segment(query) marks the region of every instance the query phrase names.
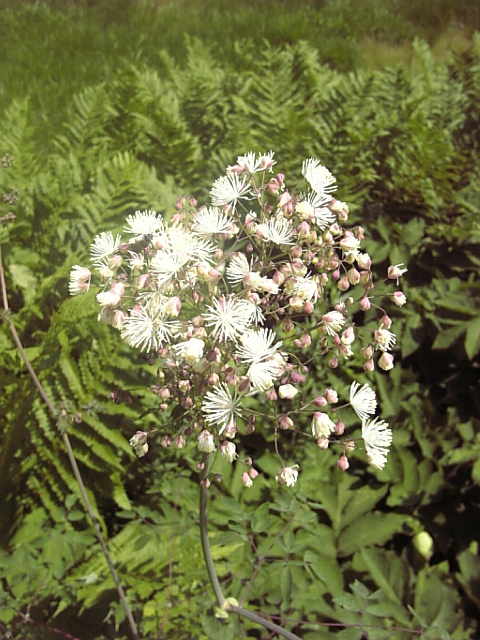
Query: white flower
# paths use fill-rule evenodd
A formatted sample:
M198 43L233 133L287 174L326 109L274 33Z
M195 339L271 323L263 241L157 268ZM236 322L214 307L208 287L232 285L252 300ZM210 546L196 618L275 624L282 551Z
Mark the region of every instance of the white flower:
M211 453L215 451L214 437L211 433L204 429L198 436L198 451L205 453Z
M355 381L351 384L350 393L350 405L361 420L366 420L369 415L373 415L375 413L377 406L376 395L373 389L368 384L364 384L360 389L360 384Z
M397 291L392 294L392 298L396 306L401 307L405 305L407 301L407 299L404 293L400 291Z
M162 312L153 305L146 308L142 307L137 307L131 311L130 316L124 319L121 336L130 346L146 351L157 350L162 346L163 342L168 342L179 325L176 321L166 320Z
M133 448L135 452L138 457L144 457L148 451L149 447L147 440L148 435L146 432L138 431L130 438L129 443Z
M256 391L265 391L269 389L273 386L275 380L279 378L285 371L285 361L281 354L279 352L267 360L252 363L247 372L247 376L250 382Z
M143 255L130 251L129 252L130 258L128 262L131 269L142 270L145 265L145 261Z
M88 268L83 267L76 265L71 269L70 273L69 292L71 296L85 293L88 291L92 274Z
M353 255L356 259L359 253L358 249L360 245L360 240L356 238L352 235L347 235L339 241L339 245L346 257L347 256Z
M302 167L302 174L310 185L313 190L319 194L328 194L336 190L336 186L335 184L336 180L332 173L317 160L315 159L308 159L303 162Z
M216 234L220 234L224 233L229 234L233 234L238 233L238 227L232 223L232 219L225 213L216 207L212 207L208 208L204 208L196 214L192 227L195 234L201 236L210 236Z
M392 432L387 423L377 417L372 420L365 420L362 425L362 437L364 440L368 459L371 465L378 469L383 469L387 460L388 448L391 444L392 440Z
M197 237L180 226L173 226L168 228L158 241L163 246L153 257L151 263L151 268L153 273L156 277L159 285L164 285L178 274L179 270L185 268L190 262L208 262L215 249L209 242L204 239Z
M386 329L380 329L374 332L374 340L377 348L382 351L387 351L395 346L396 342L396 337L393 333Z
M115 240L111 232L102 232L94 238L94 240L90 248L91 261L96 266L104 266L108 258L117 251L120 244L121 238L117 233Z
M212 334L214 338L222 341L231 340L236 341L245 331L252 321L255 310L250 302L232 296L227 298L224 295L220 300L213 298L213 306L207 305L206 307L207 311L203 316L207 327L213 327Z
M237 393L232 394L228 386L221 382L220 385L213 390L206 393L201 406L205 422L210 425L216 425L219 429L218 433L222 434L225 429L231 422L235 421L236 416L241 416L240 398Z
M230 171L236 168L239 168L250 173L254 173L258 171L269 170L271 171L274 164L276 164L273 160L274 152L272 150L266 154L260 154L256 157L255 152L250 152L243 156L239 156L237 159L237 163L236 167L229 167L228 170Z
M269 241L279 245L288 245L293 243L292 234L292 223L288 220L280 216L270 219L268 222L259 224L255 227L256 234L260 236L265 242Z
M328 335L334 336L339 331L340 331L345 322L345 318L340 312L336 311L331 311L321 317L324 323Z
M125 233L141 236L146 235L157 235L163 228L163 222L161 217L159 217L155 211L150 211L146 210L144 211L137 211L133 214L129 215L126 220L126 224L124 228Z
M320 193L321 194L313 192L304 197L297 205L294 212L301 218L307 220L314 221L320 230L324 230L336 220L335 216L329 208L324 205L328 204L331 200L331 196Z
M282 345L282 341L273 344L276 336L274 332L269 329L262 328L258 330L250 329L243 334L240 340L240 344L237 348L236 354L243 362L250 363L256 363L264 361L276 354Z
M238 456L236 452L236 447L233 442L225 441L219 447L221 455L228 461L231 462L235 461Z
M234 285L235 285L243 281L244 277L250 272L250 266L246 257L243 253L238 253L232 257L227 268L226 273L228 281Z
M310 275L305 276L307 277L294 276L285 282L285 291L290 295L298 297L302 302L311 301L316 302L318 295L318 290L317 283L311 279Z
M251 188L248 184L248 180L240 180L236 174L231 174L222 177L216 180L210 192L213 206L222 206L229 205L234 208L235 208L237 201L242 198L247 199L251 192Z
M242 335L240 342L241 344L237 347L236 354L241 361L250 365L246 375L255 389L259 391L264 391L270 388L273 384L274 380L281 376L285 369L285 356L277 350L283 345L281 341L273 344L276 336L274 332L268 329L264 329L256 330L250 329Z
M290 467L283 467L280 472L276 475L275 479L280 485L284 485L290 487L294 486L297 480L298 476L298 465L294 465Z
M194 364L198 362L202 357L205 344L203 340L193 337L188 340L184 342L178 344L173 347L178 356L182 358L189 364Z
M335 430L335 425L328 415L328 414L321 412L315 412L313 416L312 423L312 435L317 438L322 438L320 439L328 438L331 433Z
M297 395L298 393L298 389L291 384L284 384L279 387L278 391L278 395L283 399L291 399Z

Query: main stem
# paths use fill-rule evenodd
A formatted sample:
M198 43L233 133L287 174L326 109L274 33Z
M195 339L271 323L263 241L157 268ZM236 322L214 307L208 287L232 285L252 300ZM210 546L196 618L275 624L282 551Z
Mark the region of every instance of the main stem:
M209 578L219 607L223 607L226 601L221 588L215 569L211 553L208 535L208 514L207 509L208 495L207 480L209 472L209 468L210 454L204 454L203 459L203 469L200 478L200 528L202 548ZM268 629L289 640L302 640L302 638L293 633L288 631L260 615L249 611L237 605L228 605L226 610L248 619Z
M85 487L67 433L63 432L62 437L73 472L77 483L86 509L94 528L97 539L101 547L108 566L116 587L120 599L125 610L132 635L133 640L139 640L138 630L114 565L102 534L99 524L87 495ZM3 266L1 243L0 244L0 282L2 289L3 307L6 313L6 318L8 322L16 345L33 381L46 405L54 418L57 418L57 411L46 393L27 356L12 320L8 315L9 309Z

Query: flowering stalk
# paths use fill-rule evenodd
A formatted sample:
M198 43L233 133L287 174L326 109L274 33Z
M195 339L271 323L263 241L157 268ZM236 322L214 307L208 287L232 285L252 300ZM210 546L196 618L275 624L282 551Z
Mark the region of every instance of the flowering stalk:
M136 433L129 442L140 458L148 454L150 434L158 433L161 447L182 448L194 444L201 455L200 527L207 570L221 614L238 606L223 596L212 562L207 531L207 500L209 481L209 455L218 449L225 460L245 465L241 483L248 489L258 474L251 459L241 460L235 445L237 434L248 436L258 428L272 431L280 469L275 477L277 484L294 487L300 472L298 464L286 464L280 454L279 439L283 430L294 430L323 450L334 444L342 450L336 466L343 472L350 467L348 456L356 445L352 436L345 436L345 412L354 413L368 461L376 470L384 467L393 435L387 423L374 416L377 409L376 392L368 385L352 381L347 404L339 404L339 395L345 391L326 388L309 398L301 386L320 369L336 369L347 361L356 362L367 376L376 366L387 371L395 365L391 351L397 343L387 305L402 306L407 300L401 291L391 292L386 288L406 271L401 264L390 267L380 288L374 282L371 257L360 249L365 230L359 225L348 227L348 206L333 196L336 178L314 158L303 161L300 184L290 183L282 172L274 173L274 153L241 155L212 186L209 205L198 207L195 198L180 198L169 222L154 211L138 211L127 217L123 236L107 231L96 236L90 248L92 270L75 264L70 274L70 295L85 294L96 279L99 320L116 328L127 345L148 353L150 364L158 363L157 381L150 387L158 400L158 414L152 427ZM295 424L306 421L311 425L308 433Z

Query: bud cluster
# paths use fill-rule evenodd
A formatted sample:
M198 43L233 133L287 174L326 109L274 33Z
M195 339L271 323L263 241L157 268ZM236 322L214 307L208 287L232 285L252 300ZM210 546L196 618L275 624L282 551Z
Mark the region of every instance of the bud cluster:
M331 195L336 189L334 176L314 158L303 162L301 184L292 187L282 172L274 173L274 153L242 155L212 187L210 205L198 207L195 199L181 197L169 222L154 211L138 211L127 217L123 238L106 231L96 236L91 246L92 269L76 265L71 272L69 289L72 296L88 292L95 271L100 289L95 296L100 306L99 319L115 327L128 345L148 353L158 364L158 382L151 388L158 398L159 420L165 415L161 445L181 448L194 437L199 451L205 454L217 451L231 463L239 458L233 441L238 433L252 434L259 422L264 429L270 424L277 438L278 431L295 429L295 416L310 414L312 436L321 449L337 441L343 450L339 469L348 469L347 453L353 448L352 440L341 440L345 428L337 408L334 423L327 409L338 402L338 393L331 388L309 400L301 390L315 361L316 371L323 365L333 369L350 359L357 359L367 374L377 365L384 370L392 369L395 336L390 330L392 321L378 303L379 296L400 307L406 301L401 291L374 293L371 258L360 249L365 232L361 226L348 227L348 206ZM375 394L366 384L360 391L354 382L348 403L362 420L362 435L370 463L382 469L392 437L387 424L368 419L376 410ZM275 479L281 484L292 486L298 477L298 465L286 466L279 456L281 468ZM359 312L367 312L372 307L380 311L374 325L357 326ZM131 439L138 456L148 451L146 438L138 433ZM248 488L257 474L248 458L242 480ZM405 270L400 264L389 268L385 282L398 279ZM176 406L174 419L167 410Z

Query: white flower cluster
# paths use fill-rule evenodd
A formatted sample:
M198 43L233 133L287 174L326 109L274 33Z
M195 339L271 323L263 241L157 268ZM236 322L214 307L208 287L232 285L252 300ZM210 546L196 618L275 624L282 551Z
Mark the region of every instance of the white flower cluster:
M392 321L378 303L373 283L370 257L360 250L365 231L359 226L347 228L348 206L331 195L336 190L335 177L318 160L308 159L302 164L300 185L290 187L283 173L273 175L274 153L242 155L212 187L210 205L199 207L193 198L180 198L175 212L168 221L154 211L139 211L127 217L123 236L100 232L91 245L91 260L101 285L96 297L100 306L99 319L114 326L128 345L149 353L160 360L161 384L155 387L161 411L178 404L186 421L175 425L176 433L163 435L162 445L182 448L189 434L195 432L199 450L206 454L218 449L231 463L239 457L231 441L239 429L251 434L259 416L265 424L273 420L273 429L293 429L297 406L312 413L312 434L323 449L333 440L341 446L344 458L353 447L351 440L342 440L343 427L338 410L336 424L328 413L316 410L339 400L333 389L309 401L301 391L314 353L333 369L346 359L357 358L367 373L377 364L385 370L392 368L395 336L390 330ZM375 393L368 385L352 384L349 403L362 421L362 432L368 459L377 469L384 466L392 433L385 423L369 419L376 411ZM92 271L77 265L70 271L70 295L85 294L91 286ZM289 487L297 481L297 465L286 466L281 459L277 481ZM358 311L368 314L371 306L381 312L373 327L358 327ZM380 294L399 307L406 301L402 292ZM397 280L406 270L397 265L390 267L386 280ZM143 439L133 438L132 445L140 456L149 448ZM264 408L268 402L291 407L282 415ZM249 471L242 480L248 487L257 473L248 459ZM252 409L254 398L259 399L258 408Z

